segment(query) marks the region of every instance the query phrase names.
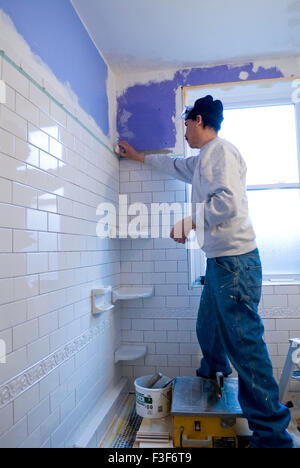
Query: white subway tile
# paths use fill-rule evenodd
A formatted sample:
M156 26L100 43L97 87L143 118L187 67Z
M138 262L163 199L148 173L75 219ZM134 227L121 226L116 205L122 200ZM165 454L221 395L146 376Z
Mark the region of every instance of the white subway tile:
M148 285L152 285L163 284L166 282L165 279L165 273L142 273L143 277L143 284Z
M194 319L180 319L182 320L178 320L178 329L180 330L184 330L186 331L191 330L195 330L196 328L196 320Z
M41 130L57 140L58 140L59 134L59 125L46 114L45 113L40 111L39 116L39 123L35 125L38 126Z
M48 114L50 110L50 100L48 96L44 93L36 86L32 83L29 83L29 97L31 102L44 111Z
M31 275L33 274L42 273L48 271L48 254L46 253L28 253L27 256L27 274Z
M120 182L120 193L122 194L126 194L134 192L140 192L142 191L141 182Z
M44 151L48 152L49 148L49 136L38 128L29 123L28 126L28 140L31 144Z
M59 326L58 321L58 312L53 312L42 316L38 319L39 323L39 336L42 337L46 335L50 335L53 332L58 329Z
M58 242L57 235L56 233L40 232L38 234L38 241L39 251L42 252L50 252L57 251L58 249Z
M138 331L134 330L134 331L127 330L123 330L122 329L121 334L122 341L127 342L132 342L141 343L144 341L143 338L143 331Z
M33 320L17 326L13 328L13 347L14 351L15 351L38 339L39 335L38 326L38 322L37 320Z
M10 87L11 86L6 85L6 101L5 103L6 107L7 107L13 111L15 111L16 105L16 94L15 90Z
M167 341L167 332L165 331L144 331L144 341L145 343L150 342L150 343L165 342Z
M288 294L288 303L289 307L293 307L300 308L300 295L298 294L299 295L294 294L290 294L289 296Z
M36 209L37 207L37 191L29 187L20 184L14 183L13 184L13 204L30 208L32 208Z
M154 330L154 324L153 320L147 319L135 319L133 320L132 321L132 330Z
M162 181L144 181L146 182L142 182L142 192L163 192L164 190L164 182ZM140 180L142 180L141 178Z
M12 403L5 407L0 409L0 437L10 429L13 425L14 424L13 419L13 407Z
M59 142L53 138L51 136L50 139L49 153L60 160L64 160L66 159L66 155L64 146Z
M28 413L28 431L30 435L37 427L41 425L44 420L50 415L50 402L49 398L46 398L42 401L34 408Z
M14 252L33 252L38 250L37 237L37 232L33 231L14 230L13 235L13 248Z
M289 331L289 330L293 331L294 330L300 330L300 318L290 319L292 318L284 318L282 319L276 319L276 330L280 331L283 330Z
M168 331L167 334L167 341L170 342L180 343L181 342L190 342L190 336L191 338L190 332L186 331Z
M16 301L32 297L38 295L39 291L39 279L37 275L30 275L32 276L27 276L15 278L13 280L14 296L14 300L17 300Z
M14 151L14 136L10 133L0 128L0 152L2 152L9 155L12 155Z
M27 138L27 124L26 120L19 116L14 112L9 109L3 105L0 104L0 127L6 130L16 136L24 140L28 139Z
M8 180L0 178L0 202L7 203L11 203L12 201L12 182Z
M19 160L27 163L28 164L35 166L39 166L39 149L25 141L22 140L18 138L16 138L15 143L15 149L14 156Z
M282 285L278 286L275 286L274 289L275 294L289 294L287 295L299 294L300 292L300 286L298 285Z
M38 107L32 104L29 100L24 98L24 97L17 93L16 96L16 113L24 119L30 122L36 126L39 126L39 112Z
M272 343L288 343L289 337L289 333L286 331L266 331L265 334L265 340L267 344Z
M54 157L47 153L43 151L40 151L40 169L41 169L55 175L58 175L58 160Z
M160 191L162 192L153 192L153 203L173 203L176 201L175 192L164 192Z
M27 346L28 364L30 365L28 366L33 365L38 362L47 357L50 353L50 341L48 336L42 338L35 341Z
M16 181L26 183L27 171L26 165L22 162L9 156L3 155L5 154L0 154L1 175L5 178Z
M0 438L0 448L1 448L10 449L8 448L14 449L18 447L26 438L28 434L27 429L27 417L25 417L16 424L7 432L2 436Z
M27 218L26 222L27 226L26 226L28 230L43 231L47 231L47 213L43 212L37 210L27 209Z
M57 211L57 200L56 195L54 195L50 193L42 192L38 192L38 209L44 211L56 213Z
M168 365L171 366L183 366L190 367L192 364L191 360L191 356L187 355L183 356L184 355L169 355L168 358ZM195 370L194 373L195 375Z
M67 127L67 115L65 111L65 110L58 106L55 102L51 101L50 104L50 113L51 117L63 127Z
M74 321L74 309L73 305L71 305L62 309L58 312L58 320L59 328L63 327L68 324Z
M12 252L12 230L8 229L0 229L0 253L5 253Z
M25 77L17 70L10 64L6 61L3 61L2 78L9 86L17 91L25 97L29 97L29 82L27 78Z
M1 280L0 278L0 304L5 304L13 301L14 299L14 289L13 280L11 279L5 279Z
M287 295L264 295L263 298L263 306L266 307L286 307L288 306Z
M0 338L1 342L5 343L5 347L4 351L1 346L0 353L0 360L4 358L6 358L7 355L11 353L13 349L12 338L12 329L8 329L6 330L0 331ZM3 366L2 362L1 365L2 366Z
M177 320L175 319L156 319L154 322L155 326L155 330L167 331L172 330L177 330L178 328Z
M188 308L190 304L189 297L185 296L181 296L174 297L176 296L166 297L166 306L175 308L178 307L184 308Z
M177 272L177 261L156 261L155 264L155 272Z
M164 354L168 355L175 354L179 354L179 347L180 347L179 343L156 343L156 353L159 354Z
M159 285L159 284L155 286L155 295L158 296L177 296L177 285L167 284L169 285Z
M133 262L132 265L132 272L142 272L149 273L154 272L154 262Z
M26 391L20 396L14 400L13 404L14 414L14 425L16 423L27 415L27 413L39 403L39 385L35 385Z
M6 278L25 275L26 273L26 255L19 253L10 253L6 254L0 254L0 278Z
M157 366L161 367L162 366L166 367L168 364L168 357L165 355L153 355L147 354L145 358L145 365L148 366Z

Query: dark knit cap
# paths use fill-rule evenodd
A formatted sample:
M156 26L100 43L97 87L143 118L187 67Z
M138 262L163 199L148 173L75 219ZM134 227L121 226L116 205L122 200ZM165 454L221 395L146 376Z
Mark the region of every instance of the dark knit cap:
M195 101L194 106L186 107L182 114L183 121L189 119L196 120L197 115L200 115L211 124L215 126L219 127L224 119L223 114L223 103L219 100L214 100L211 95L208 95Z

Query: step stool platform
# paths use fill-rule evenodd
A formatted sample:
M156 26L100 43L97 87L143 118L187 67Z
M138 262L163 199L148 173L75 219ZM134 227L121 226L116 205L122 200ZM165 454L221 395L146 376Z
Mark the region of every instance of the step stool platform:
M230 416L237 417L244 417L238 399L238 378L224 378L224 388L222 392L222 397L218 398L216 390L216 385L213 380L205 379L198 377L176 377L174 385L171 413L174 416L181 416L186 415L224 417Z

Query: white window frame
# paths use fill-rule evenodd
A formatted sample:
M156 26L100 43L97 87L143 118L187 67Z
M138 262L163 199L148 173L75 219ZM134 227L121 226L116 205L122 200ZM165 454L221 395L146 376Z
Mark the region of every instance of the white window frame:
M298 161L299 183L289 184L273 184L251 185L247 185L247 191L258 190L290 189L295 188L300 189L300 78L298 77L288 78L271 79L252 81L225 83L214 85L187 86L182 88L182 101L183 107L187 105L192 105L198 97L210 94L216 99L221 99L225 110L250 107L261 107L265 106L295 104L296 133L298 152ZM205 275L206 258L204 252L199 249L188 251L189 273L189 289L200 288L203 286L193 284L195 279ZM300 284L300 275L295 274L291 275L286 274L282 275L263 275L263 283L271 285L284 284ZM196 153L191 151L184 138L183 140L184 150L184 156L188 157ZM188 184L186 187L186 199L190 202L191 192L191 188ZM184 121L182 131L184 136Z

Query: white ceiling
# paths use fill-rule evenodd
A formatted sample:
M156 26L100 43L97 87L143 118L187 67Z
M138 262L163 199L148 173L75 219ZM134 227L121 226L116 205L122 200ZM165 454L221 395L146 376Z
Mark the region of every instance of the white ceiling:
M257 58L296 55L300 53L300 0L217 0L71 0L90 36L115 73L123 73L186 67L200 66L204 64L221 63L239 60L253 60Z

